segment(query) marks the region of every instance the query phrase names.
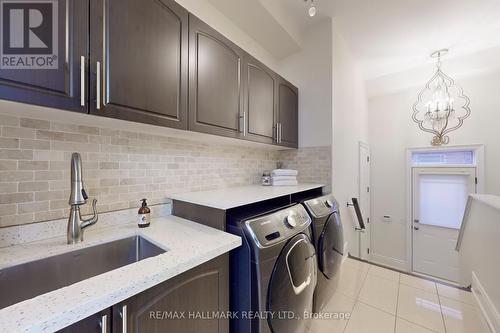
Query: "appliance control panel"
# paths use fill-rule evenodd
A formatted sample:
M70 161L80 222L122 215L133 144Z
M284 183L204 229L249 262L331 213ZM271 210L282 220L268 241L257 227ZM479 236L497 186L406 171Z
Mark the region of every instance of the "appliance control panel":
M307 208L312 215L317 218L327 216L336 211L339 212L338 203L334 197L330 194L325 196L324 196L306 201L304 203Z
M246 228L248 232L260 248L261 247L267 247L292 237L308 228L311 223L310 217L302 205L297 205L263 216L252 219L245 222Z

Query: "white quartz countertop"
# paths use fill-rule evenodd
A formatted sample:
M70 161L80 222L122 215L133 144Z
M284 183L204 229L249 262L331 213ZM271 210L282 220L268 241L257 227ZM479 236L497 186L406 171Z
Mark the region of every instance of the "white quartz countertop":
M135 223L129 223L118 227L95 229L89 228L84 235L84 242L76 245L67 245L65 237L61 237L27 244L0 248L0 269L43 258L68 252L82 248L138 235L167 251L157 256L145 259L79 282L13 305L0 310L0 332L10 333L15 332L54 332L124 300L190 269L219 256L241 245L241 239L237 236L174 216L153 219L150 228L139 229Z
M471 194L471 197L476 200L494 208L500 211L500 196L484 194Z
M282 196L288 195L313 189L323 187L323 184L316 184L305 183L294 186L271 186L253 185L215 190L183 193L170 195L170 199L182 201L223 210L229 209Z

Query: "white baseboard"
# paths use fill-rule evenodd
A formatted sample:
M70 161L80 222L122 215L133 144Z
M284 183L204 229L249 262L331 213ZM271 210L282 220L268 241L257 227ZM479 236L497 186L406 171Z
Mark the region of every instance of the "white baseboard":
M407 271L407 264L405 260L403 260L386 256L375 253L371 253L371 261L373 262L381 265L390 267L401 271Z
M498 311L486 291L483 287L475 273L476 272L472 272L472 291L489 326L491 331L494 333L500 332L500 315Z
M348 246L348 242L344 242L343 257L342 262L343 262L347 259L349 255L348 248L349 248Z

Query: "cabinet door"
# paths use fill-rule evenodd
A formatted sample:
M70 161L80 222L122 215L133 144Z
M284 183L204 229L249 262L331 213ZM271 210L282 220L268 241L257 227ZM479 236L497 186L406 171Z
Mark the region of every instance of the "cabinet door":
M280 79L278 91L279 95L278 101L279 125L279 135L280 137L279 144L284 146L298 148L298 89L286 80Z
M84 319L65 328L61 330L57 331L57 333L111 333L111 309L106 309L102 311Z
M91 70L93 77L91 88L91 113L98 115L183 129L187 128L188 22L188 12L173 0L98 0L91 3L92 20L91 29Z
M123 302L113 307L113 329L117 332L122 332L125 323L127 327L127 332L140 333L160 333L171 332L194 333L227 333L229 329L228 321L223 319L207 318L207 315L229 310L229 297L228 290L229 286L228 277L229 268L228 255L226 254L179 275Z
M244 67L245 90L244 99L245 105L244 122L245 120L244 134L245 138L264 143L275 143L276 135L275 127L277 122L276 118L277 102L277 75L258 61L247 55L245 58Z
M83 112L87 112L87 78L89 30L89 0L77 0L71 1L59 0L51 2L40 3L32 2L27 3L10 1L1 3L3 16L0 22L3 26L3 42L1 46L0 85L0 98L26 103ZM82 79L81 75L82 69L84 74ZM37 24L36 28L29 27Z
M189 14L190 35L189 40L190 64L189 69L190 73L189 110L189 130L232 137L240 137L242 129L243 102L241 74L243 51L238 47L213 29L194 16Z

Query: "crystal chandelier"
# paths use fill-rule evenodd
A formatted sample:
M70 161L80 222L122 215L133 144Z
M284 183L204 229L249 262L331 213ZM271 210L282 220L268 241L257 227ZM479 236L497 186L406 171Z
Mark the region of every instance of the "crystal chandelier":
M418 98L413 107L413 121L417 123L422 131L433 134L434 136L431 142L432 145L437 146L450 143L448 133L461 127L464 120L470 115L471 111L469 107L470 99L464 95L461 87L455 84L455 81L441 71L441 57L449 52L447 49L442 49L431 54L431 57L437 59L437 70L435 74L427 83L424 89L418 94Z

